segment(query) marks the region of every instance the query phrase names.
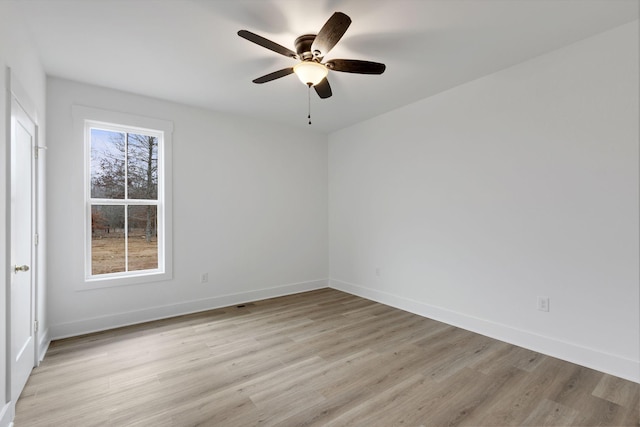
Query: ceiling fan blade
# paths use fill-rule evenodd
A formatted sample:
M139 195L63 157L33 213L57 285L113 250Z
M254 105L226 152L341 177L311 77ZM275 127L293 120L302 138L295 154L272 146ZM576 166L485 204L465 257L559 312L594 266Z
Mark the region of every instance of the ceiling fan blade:
M332 91L328 81L326 77L322 80L322 81L314 86L315 91L316 91L320 98L324 99L332 96Z
M382 74L386 68L385 64L375 62L358 60L338 59L334 59L327 62L326 65L330 70L344 72L363 74Z
M253 82L259 84L268 82L288 75L293 73L293 67L289 67L281 70L276 71L260 77L253 80Z
M337 43L342 37L348 28L352 21L347 15L341 12L335 12L324 25L319 32L312 43L311 50L314 55L318 57L324 57Z
M275 52L285 56L293 58L297 58L297 54L291 50L274 42L263 37L253 33L246 30L240 30L237 34L241 37L252 42Z

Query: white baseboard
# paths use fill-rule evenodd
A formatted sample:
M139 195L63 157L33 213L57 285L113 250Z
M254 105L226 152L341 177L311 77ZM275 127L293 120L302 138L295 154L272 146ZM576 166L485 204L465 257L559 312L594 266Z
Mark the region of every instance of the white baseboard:
M2 402L3 407L0 407L0 427L13 427L13 419L14 413L12 402L8 402L6 403Z
M310 281L284 285L241 293L183 302L169 305L153 307L139 310L79 320L73 322L50 325L50 332L51 340L59 339L131 325L219 308L271 298L303 292L324 288L328 287L328 279Z
M635 382L640 383L640 361L629 359L572 343L562 341L505 325L470 316L385 292L330 278L329 287L339 290L448 324L502 341L583 366L603 372Z
M39 342L38 344L39 348L38 353L39 359L37 363L41 362L44 358L49 346L51 341L49 333L49 328L48 328L40 334L39 335Z

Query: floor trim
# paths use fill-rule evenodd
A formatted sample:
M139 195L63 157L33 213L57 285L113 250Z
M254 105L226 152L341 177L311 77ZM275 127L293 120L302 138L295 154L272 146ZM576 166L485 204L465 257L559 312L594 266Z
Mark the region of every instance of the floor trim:
M39 344L39 348L38 352L39 360L35 361L39 364L44 358L51 342L50 336L49 333L49 328L47 328L40 336Z
M0 408L0 427L13 427L13 418L14 412L12 402L6 402L3 407Z
M138 310L91 318L65 323L50 325L49 331L52 340L64 338L111 329L134 324L157 320L249 302L282 296L319 289L328 287L328 279L315 280L250 291L241 293L219 296Z
M332 288L442 322L550 356L635 382L640 384L640 362L579 345L558 340L509 326L470 316L381 291L334 279L330 279L329 284Z

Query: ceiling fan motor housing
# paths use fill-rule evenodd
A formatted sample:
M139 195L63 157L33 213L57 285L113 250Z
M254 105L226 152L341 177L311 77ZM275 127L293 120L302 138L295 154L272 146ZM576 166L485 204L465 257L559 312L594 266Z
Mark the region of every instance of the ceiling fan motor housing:
M313 60L315 56L319 60L320 51L312 52L311 49L312 44L316 37L316 35L311 34L307 34L299 37L295 40L295 45L296 51L300 60L304 61L309 60Z

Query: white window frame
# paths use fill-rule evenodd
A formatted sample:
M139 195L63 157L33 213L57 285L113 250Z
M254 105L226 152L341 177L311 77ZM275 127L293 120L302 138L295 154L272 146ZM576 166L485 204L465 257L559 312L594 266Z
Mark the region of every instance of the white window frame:
M171 159L173 123L169 121L123 113L81 106L73 106L73 115L77 134L84 150L84 183L85 187L84 206L85 211L84 232L84 282L79 290L148 283L172 279L172 168ZM132 133L139 133L158 137L158 200L148 204L157 205L158 257L158 269L91 275L91 246L92 242L91 221L91 208L92 204L122 205L123 200L92 199L91 194L91 128L95 128ZM136 200L135 205L144 204L144 200Z

